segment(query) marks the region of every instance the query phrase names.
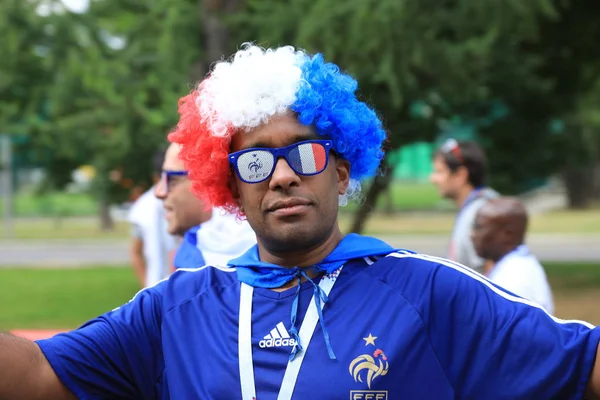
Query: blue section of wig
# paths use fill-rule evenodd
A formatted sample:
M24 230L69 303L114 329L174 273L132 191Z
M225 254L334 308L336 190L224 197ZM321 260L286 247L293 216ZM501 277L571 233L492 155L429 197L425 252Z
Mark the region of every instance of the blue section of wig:
M373 110L366 104L358 100L355 93L359 85L355 79L340 71L339 67L332 63L326 63L321 54L316 54L312 58L306 57L306 61L301 65L302 75L297 94L297 99L291 108L298 116L299 121L306 125L314 125L318 133L329 138L333 141L335 150L351 164L351 178L358 180L370 177L374 175L384 154L382 150L382 143L387 138L381 121Z

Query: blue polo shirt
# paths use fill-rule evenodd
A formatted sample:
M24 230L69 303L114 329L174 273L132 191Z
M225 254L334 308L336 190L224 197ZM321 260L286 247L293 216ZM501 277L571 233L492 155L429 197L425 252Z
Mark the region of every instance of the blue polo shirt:
M336 280L322 311L335 359L329 358L321 325L317 324L294 383L291 399L519 399L582 398L590 375L600 337L600 330L584 322L557 320L533 303L506 291L465 267L439 258L403 252L393 252L387 256L363 257L347 260ZM77 330L37 342L62 382L80 399L241 399L241 373L248 373L239 367L240 283L233 268L204 267L196 269L180 269L167 280L140 292L128 303L87 323ZM251 339L253 374L257 400L277 399L293 344L289 333L290 313L298 287L281 292L254 287L251 308ZM313 295L313 283L306 281L299 286L297 324L302 325ZM355 246L360 246L361 240L358 236ZM248 257L257 252L251 248Z
M177 250L173 262L174 266L176 269L188 267L196 268L205 264L204 258L197 246L197 233L201 226L200 224L191 228L187 231L185 233L181 244Z

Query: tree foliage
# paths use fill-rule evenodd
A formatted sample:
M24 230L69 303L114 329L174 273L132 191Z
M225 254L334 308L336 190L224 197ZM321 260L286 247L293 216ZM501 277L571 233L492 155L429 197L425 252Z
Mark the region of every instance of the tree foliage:
M529 188L542 178L559 171L574 160L584 161L586 146L577 128L581 121L577 115L583 95L598 76L599 53L595 50L600 24L597 18L599 3L557 0L515 1L494 0L474 1L350 0L334 7L329 0L282 2L271 0L248 0L246 12L231 22L240 28L242 39L269 45L292 43L312 51L320 51L358 78L364 95L382 115L390 134L391 147L396 148L414 141L431 141L449 136L459 136L466 131L476 137L488 150L492 173L492 184L505 193L517 193ZM372 207L376 199L368 198L366 208ZM372 193L375 198L380 191L376 187ZM562 124L570 129L555 129Z
M325 56L358 78L362 97L377 108L390 134L390 150L415 141L435 141L447 136L475 135L488 150L494 186L507 193L527 189L531 182L567 167L577 167L598 159L599 56L595 42L600 33L599 3L570 0L348 0L344 2L329 0L151 0L144 2L129 0L92 1L86 13L59 12L39 14L40 1L5 0L0 6L0 89L0 125L4 131L28 134L36 148L51 150L50 176L55 185L65 184L74 166L91 163L98 169L97 189L106 203L123 200L128 189L109 181L110 171L120 170L125 181L149 185L152 155L177 119L177 99L205 74L212 62L231 53L244 40L267 46L291 44ZM365 216L390 180L375 179L361 215ZM42 0L58 11L59 0Z
M15 121L9 128L15 132L24 131L33 138L34 145L52 149L52 160L48 165L51 176L59 186L77 165L90 164L98 170L97 188L112 201L123 200L128 190L108 181L109 171L120 170L125 182L135 182L149 186L152 156L165 142L165 135L177 120L177 99L189 89L191 66L202 54L202 37L198 21L198 4L194 1L181 1L173 8L171 2L159 0L141 3L132 1L108 0L93 3L86 13L78 14L67 11L41 15L35 12L36 3L13 0L4 19L13 18L2 26L16 38L1 42L18 57L2 57L2 85L10 88L11 97L0 100L10 106L3 109L2 121Z
M358 78L361 84L361 91L383 116L395 147L417 140L433 139L438 130L434 119L428 124L416 124L410 116L410 106L418 101L438 102L442 100L448 114L458 114L465 108L473 109L498 97L489 87L501 78L511 91L525 82L529 85L540 85L533 73L536 63L535 58L522 59L519 46L526 41L535 39L538 32L537 25L540 19L555 16L550 1L538 0L530 2L490 0L478 2L470 1L352 0L333 6L330 0L282 2L273 0L248 0L246 13L237 16L233 21L239 28L241 40L252 40L265 45L295 44L312 52L319 51ZM503 68L498 68L497 59L502 60Z

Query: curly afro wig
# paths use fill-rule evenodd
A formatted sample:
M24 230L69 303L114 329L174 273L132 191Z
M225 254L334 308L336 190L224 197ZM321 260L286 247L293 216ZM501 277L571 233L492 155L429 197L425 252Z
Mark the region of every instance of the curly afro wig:
M210 206L223 208L234 213L240 214L229 187L231 176L228 160L231 138L236 134L241 134L269 121L271 117L291 110L296 114L300 123L313 126L318 134L333 141L335 151L351 164L351 183L347 194L339 199L343 206L347 201L346 196L356 195L360 190L360 180L374 175L383 156L382 146L386 136L382 123L372 108L357 99L356 92L358 85L356 80L344 73L334 64L325 62L321 53L311 56L290 46L271 49L264 49L251 44L246 44L228 60L216 63L211 73L189 94L179 100L180 120L175 129L169 136L169 140L182 146L180 155L189 173L194 193Z

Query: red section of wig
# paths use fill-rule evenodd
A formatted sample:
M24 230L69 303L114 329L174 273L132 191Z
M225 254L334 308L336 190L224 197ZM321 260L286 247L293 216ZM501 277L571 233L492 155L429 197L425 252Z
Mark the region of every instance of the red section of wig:
M221 137L217 137L212 134L207 125L201 119L196 102L198 91L193 91L179 100L178 109L180 119L176 128L168 137L171 142L179 144L181 148L179 156L188 171L193 193L211 207L221 207L234 214L240 214L240 210L234 200L228 185L231 175L231 170L229 166L228 157L231 138L231 134Z

